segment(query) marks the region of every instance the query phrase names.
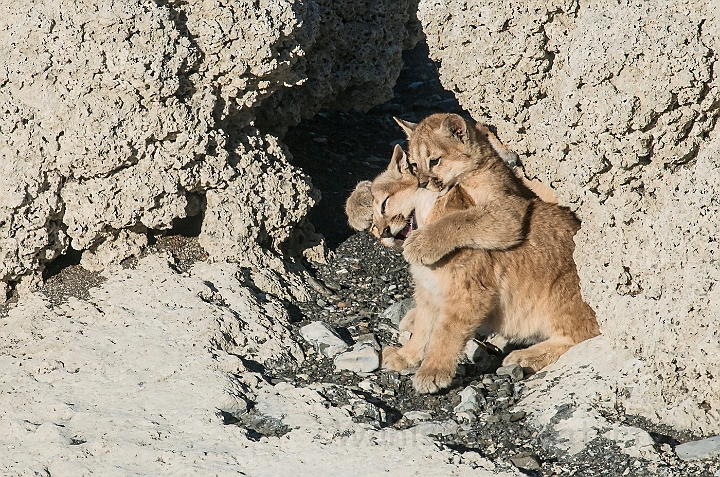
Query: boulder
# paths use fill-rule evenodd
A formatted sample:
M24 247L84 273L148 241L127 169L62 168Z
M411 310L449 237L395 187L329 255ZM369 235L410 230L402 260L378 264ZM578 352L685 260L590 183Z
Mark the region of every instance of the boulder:
M584 298L596 311L602 332L617 349L627 349L645 361L651 386L664 403L659 409L626 409L667 425L710 434L720 432L720 363L711 358L720 353L715 324L720 291L715 285L720 277L717 215L720 211L720 126L720 78L717 73L720 47L720 9L715 1L662 0L651 5L643 3L540 1L439 2L422 0L417 12L427 36L431 58L441 63L439 74L445 88L456 92L459 101L476 119L496 125L499 138L518 152L526 177L549 184L561 205L570 207L582 221L575 253Z
M200 241L213 259L229 259L244 263L280 265L267 257L292 252L307 211L320 197L306 176L288 163L288 151L270 131L279 131L326 106L366 109L388 98L401 66L401 50L417 41L416 1L301 1L222 2L215 0L151 3L129 0L108 3L95 0L61 0L53 3L10 1L0 4L0 270L1 291L21 281L21 290L33 288L46 264L71 248L84 252L83 264L96 271L138 253L150 231L171 229L177 219L205 214Z

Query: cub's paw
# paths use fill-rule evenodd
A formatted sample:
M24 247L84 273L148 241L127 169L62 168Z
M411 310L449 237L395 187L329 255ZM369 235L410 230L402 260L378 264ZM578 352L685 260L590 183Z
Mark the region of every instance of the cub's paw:
M429 265L435 263L449 252L441 246L441 242L432 234L427 233L427 228L414 231L406 240L403 249L403 256L410 264L418 264Z
M455 369L445 369L435 368L423 365L420 368L415 375L413 379L413 386L416 391L420 393L434 393L450 385L455 374Z
M401 371L410 367L408 361L398 353L399 349L400 348L389 346L382 350L382 367L388 369L396 371Z

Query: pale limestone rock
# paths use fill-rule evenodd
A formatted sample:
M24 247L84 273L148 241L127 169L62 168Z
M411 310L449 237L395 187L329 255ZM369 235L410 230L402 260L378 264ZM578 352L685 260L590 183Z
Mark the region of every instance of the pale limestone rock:
M418 15L426 32L431 57L440 63L440 79L474 118L496 126L499 138L518 153L526 176L549 185L562 206L569 206L582 221L575 252L583 296L596 311L602 332L618 350L627 349L645 361L641 381L649 384L648 393L664 396L665 403L649 418L663 424L709 434L720 432L720 363L711 357L720 355L720 344L714 331L720 291L715 284L720 278L716 262L720 252L717 217L720 213L720 129L719 125L720 77L717 73L720 47L720 4L713 0L664 0L651 4L603 0L587 3L571 1L500 1L476 2L421 0ZM713 409L706 413L700 405Z
M70 248L87 252L83 263L94 271L138 254L138 235L149 229L170 229L176 219L206 213L200 240L213 259L280 268L276 263L283 254L298 256L308 246L314 259L322 260L322 244L304 223L306 212L320 198L305 175L289 165L288 154L275 136L258 132L256 124L262 123L264 131L280 131L327 105L365 110L389 98L401 65L401 49L415 43L419 32L414 0L374 2L371 9L363 0L224 2L213 0L155 3L125 0L108 3L95 0L63 0L48 3L8 0L0 8L0 283L17 282L24 276L42 272L44 265Z

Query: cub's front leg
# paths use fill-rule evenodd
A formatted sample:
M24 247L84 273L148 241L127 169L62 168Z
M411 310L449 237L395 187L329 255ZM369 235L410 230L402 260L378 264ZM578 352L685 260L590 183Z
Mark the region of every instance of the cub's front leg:
M513 195L489 203L471 207L465 210L458 210L442 215L445 204L438 202L429 217L431 223L411 234L405 242L403 254L408 262L414 264L432 265L453 251L462 248L469 248L487 250L506 250L521 243L525 236L525 217L531 202L527 200ZM443 215L433 222L433 216Z
M432 308L422 306L422 301L418 300L419 304L417 307L409 311L405 318L410 317L413 321L413 330L411 338L405 345L400 348L390 346L383 349L382 354L382 367L388 369L399 371L418 366L421 362L425 355L428 341L438 315Z

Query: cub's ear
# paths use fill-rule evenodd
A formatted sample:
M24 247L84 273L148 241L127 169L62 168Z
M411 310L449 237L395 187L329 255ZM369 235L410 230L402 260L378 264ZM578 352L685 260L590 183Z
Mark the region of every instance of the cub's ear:
M346 202L345 209L349 224L354 230L361 231L365 231L369 229L372 224L373 208L373 197L370 189L371 185L371 181L361 181L356 187L349 197Z
M392 117L396 122L404 131L408 137L409 138L412 132L413 132L417 125L417 123L414 123L400 119L396 117Z
M391 172L396 178L400 179L403 174L409 172L409 169L407 157L401 146L396 144L393 150L393 154L391 158L390 163L387 170Z
M449 114L443 121L441 125L441 131L446 135L450 137L454 137L464 144L468 138L467 122L462 117L456 114Z

